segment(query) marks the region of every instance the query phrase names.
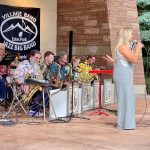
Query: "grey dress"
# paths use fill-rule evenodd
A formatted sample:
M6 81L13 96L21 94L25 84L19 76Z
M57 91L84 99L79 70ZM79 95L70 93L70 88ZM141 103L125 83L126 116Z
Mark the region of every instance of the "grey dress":
M116 57L116 63L114 67L114 72L113 77L115 85L117 98L118 100L118 123L117 127L121 129L134 129L136 128L135 117L135 99L133 87L133 65L127 61L125 57L117 50Z

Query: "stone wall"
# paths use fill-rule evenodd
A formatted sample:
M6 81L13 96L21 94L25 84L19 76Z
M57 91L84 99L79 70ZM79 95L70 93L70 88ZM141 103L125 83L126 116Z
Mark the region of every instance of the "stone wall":
M76 55L84 57L88 55L95 55L97 58L97 64L101 66L106 66L107 69L108 64L101 57L107 54L112 55L113 53L114 46L116 42L119 30L121 28L125 26L130 26L134 27L136 39L139 39L139 31L138 18L136 4L136 0L79 0L58 0L57 3L57 52L62 51L68 51L69 39L69 31L73 31L73 55ZM141 57L135 67L135 75L134 80L136 84L144 84L143 63Z
M137 11L136 0L112 0L107 0L108 16L110 32L110 37L111 47L112 53L117 40L119 29L125 26L131 26L134 30L134 36L136 40L140 40L139 31L138 15ZM145 82L144 77L143 64L143 60L141 56L139 60L135 65L135 67L134 80L135 84L144 84Z

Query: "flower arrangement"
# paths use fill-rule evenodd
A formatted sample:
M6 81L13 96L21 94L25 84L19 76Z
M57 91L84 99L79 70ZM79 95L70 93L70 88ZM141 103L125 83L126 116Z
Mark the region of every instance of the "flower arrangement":
M89 81L93 78L93 74L90 74L89 71L92 70L92 67L88 65L85 63L80 63L77 70L78 70L79 73L79 77L81 82L84 81L85 82Z

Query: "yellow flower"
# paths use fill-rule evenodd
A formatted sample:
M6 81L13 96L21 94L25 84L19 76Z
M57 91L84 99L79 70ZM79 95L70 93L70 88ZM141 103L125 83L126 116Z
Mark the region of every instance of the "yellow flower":
M86 65L88 64L82 63L80 63L78 69L80 80L85 82L90 81L93 77L93 75L88 72L93 69L91 68L93 67Z

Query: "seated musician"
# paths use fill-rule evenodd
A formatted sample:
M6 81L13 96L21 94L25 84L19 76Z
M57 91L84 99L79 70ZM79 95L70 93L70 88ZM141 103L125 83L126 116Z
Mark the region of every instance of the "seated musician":
M15 71L14 75L14 79L18 85L20 85L21 88L24 93L25 96L27 96L29 92L32 92L32 87L34 86L30 86L23 83L25 83L25 79L30 77L38 79L43 79L43 78L39 63L41 58L41 54L39 50L33 50L28 54L27 59L28 60L23 60L23 61L19 63ZM39 96L35 96L33 100L32 101L30 108L29 115L34 116L40 116L44 115L38 110L40 109L38 104L36 100L41 101L41 99L37 98ZM26 99L23 100L26 101Z
M59 55L59 59L51 65L51 70L54 76L55 80L54 82L58 82L57 85L58 83L60 87L64 86L65 88L66 84L65 82L66 80L65 72L65 68L67 61L67 53L65 52L61 52Z
M80 82L79 74L78 69L79 64L80 60L78 57L74 56L73 56L71 60L71 64L70 62L68 65L67 64L65 69L66 71L65 70L67 77L68 80L72 81L72 80L76 82Z
M13 73L11 67L16 67L16 63L15 65L14 61L12 61L9 66L4 65L0 65L0 101L3 101L4 99L8 101L6 102L11 102L13 98L13 94L12 90L9 85L10 84L9 81L11 81L13 77ZM6 53L5 46L5 45L1 43L0 44L0 63L2 60L5 56L5 55L9 54L7 55L12 55L10 54L7 52Z
M95 66L96 58L93 56L89 55L85 61L84 63L87 64L87 65L92 67L92 71L95 67L93 66Z
M51 83L51 85L50 89L54 89L59 87L58 86L56 83L53 83L54 77L54 76L51 70L51 66L54 60L54 53L50 51L46 51L44 54L44 60L42 64L41 65L41 70L45 70L43 71L43 75L44 79L50 83Z
M0 72L1 70L0 75L0 102L4 100L6 95L6 79L3 74L3 69L6 69L4 67L6 66L1 65L0 68L1 69ZM5 55L6 51L5 53L5 45L1 43L0 44L0 63L1 61Z
M93 84L93 81L98 79L97 74L89 74L89 71L95 69L95 64L96 58L93 56L89 55L86 60L82 63L79 64L78 69L79 74L81 82L82 81L87 82L88 81L92 81Z

